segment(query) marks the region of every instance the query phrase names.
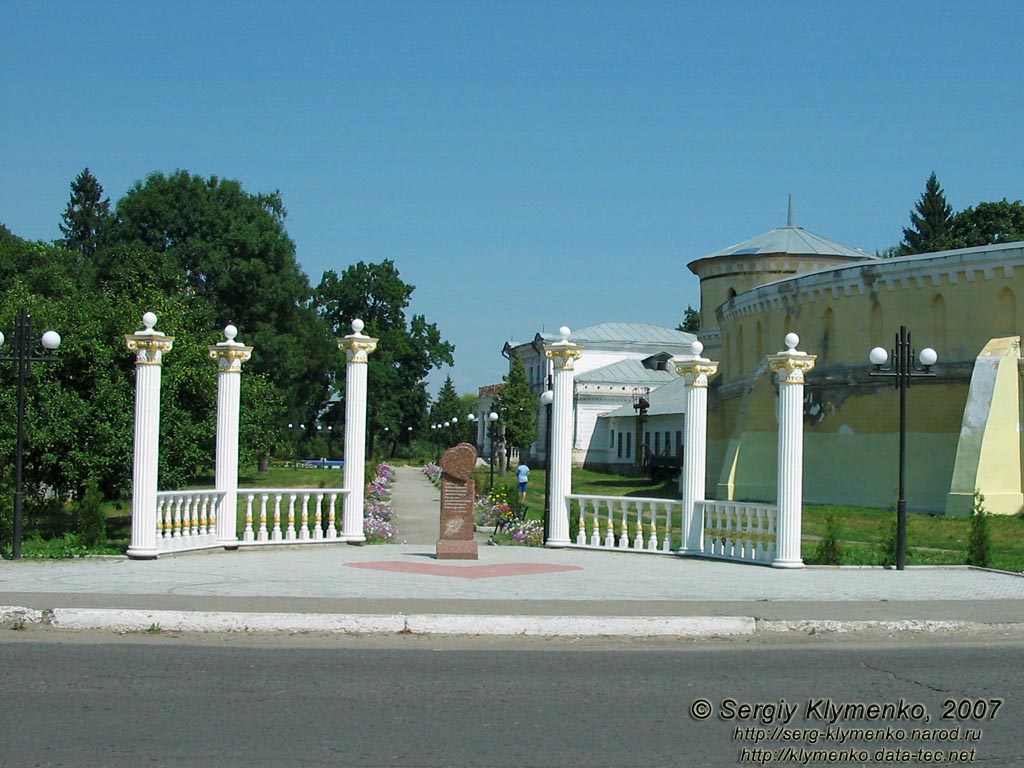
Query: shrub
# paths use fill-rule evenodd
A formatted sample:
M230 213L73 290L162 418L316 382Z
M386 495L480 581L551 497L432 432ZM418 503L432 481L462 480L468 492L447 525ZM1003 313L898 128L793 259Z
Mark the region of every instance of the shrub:
M975 490L974 495L973 513L971 521L967 555L967 564L982 567L989 567L991 562L991 540L987 522L987 512L984 506L984 497L979 490Z
M897 565L898 555L898 545L897 522L893 521L888 534L886 538L883 542L883 565L888 566L893 566Z
M77 505L79 537L82 545L88 548L98 547L105 543L107 538L105 513L102 508L103 497L96 480L89 479L84 495Z
M842 555L834 513L829 513L826 518L825 532L815 551L813 558L814 563L820 565L839 565Z

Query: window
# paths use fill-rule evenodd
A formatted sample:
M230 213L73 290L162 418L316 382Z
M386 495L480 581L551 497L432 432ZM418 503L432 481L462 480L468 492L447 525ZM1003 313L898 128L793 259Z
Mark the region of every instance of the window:
M631 441L632 433L626 432L626 458L631 458L632 449L631 445Z
M661 432L655 434L655 443L654 452L656 455L660 455L661 451Z
M622 435L621 431L618 435L617 446L617 458L621 459L623 455L623 446Z

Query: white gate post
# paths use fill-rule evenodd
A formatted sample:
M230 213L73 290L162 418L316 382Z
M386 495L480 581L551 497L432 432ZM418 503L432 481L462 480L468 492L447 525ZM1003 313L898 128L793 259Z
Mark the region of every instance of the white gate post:
M227 548L237 548L237 513L240 383L242 364L251 358L252 348L234 340L238 332L234 325L227 325L224 330L225 340L209 348L209 357L217 362L218 372L215 489L222 494L216 520L216 543Z
M778 430L778 509L776 558L771 565L780 568L800 568L804 566L801 555L803 455L803 398L805 374L814 368L816 356L795 350L800 338L794 333L788 333L785 338L786 350L768 357L770 368L776 374L779 387Z
M338 340L339 348L345 351L347 360L346 375L344 461L344 487L347 491L344 501L341 540L353 543L365 542L364 526L365 462L367 384L367 357L376 349L378 340L362 334L364 322L356 318L352 323L353 333Z
M157 493L160 415L160 397L162 356L173 348L173 338L153 329L158 319L154 313L148 312L143 315L144 330L125 335L126 347L136 355L136 392L134 426L132 517L130 544L126 555L136 559L152 559L158 557L157 540Z
M692 358L678 358L674 360L677 372L684 379L684 449L680 480L680 490L682 502L681 539L679 554L697 554L702 551L703 533L703 521L695 514L695 502L705 499L707 436L707 391L709 379L717 372L719 363L702 357L703 344L696 340L691 346Z
M562 340L544 346L545 356L552 360L554 370L552 415L550 473L550 517L547 546L562 547L570 544L569 531L569 507L566 497L571 491L574 381L574 361L582 356L582 351L579 346L569 341L570 329L564 326L559 331Z

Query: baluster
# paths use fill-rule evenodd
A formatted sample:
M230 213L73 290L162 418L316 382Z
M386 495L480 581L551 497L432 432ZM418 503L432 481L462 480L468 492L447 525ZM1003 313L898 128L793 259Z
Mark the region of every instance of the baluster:
M299 539L304 540L310 539L309 522L308 505L310 497L310 493L304 493L302 499L302 507Z
M777 522L778 510L777 506L767 508L768 530L768 539L765 558L766 562L774 562L777 552Z
M629 533L628 528L627 505L623 499L619 499L618 502L621 514L621 525L620 536L618 544L618 548L623 549L627 549L629 545Z
M288 540L296 540L295 515L295 504L297 497L297 493L289 493L289 505L287 523L287 527L285 537Z
M181 520L182 510L181 508L183 499L180 495L176 495L173 497L174 503L174 517L172 525L172 538L177 539L181 537Z
M324 497L324 493L321 492L316 495L314 525L313 538L319 540L323 538L322 517L322 504Z
M337 537L337 532L335 526L335 522L336 512L335 507L337 496L337 492L331 492L329 500L328 522L327 533L327 539L333 539Z
M600 500L594 497L590 502L593 516L592 521L593 526L589 541L590 546L596 548L601 546L600 517Z
M765 537L765 518L766 510L762 507L757 507L755 515L756 519L755 530L755 543L754 560L758 562L763 561Z
M212 500L209 494L204 493L201 497L199 506L197 523L198 523L197 535L204 536L209 532L208 519L210 512L210 507Z
M714 554L721 557L725 555L724 531L725 523L725 503L715 505L715 539Z
M245 528L243 534L243 541L250 542L254 541L253 520L253 508L254 494L250 492L247 496L245 522Z
M282 493L275 493L275 501L273 523L273 528L271 537L273 541L280 541L283 537L280 522L281 524L281 512L280 510L282 497Z
M667 502L664 504L665 510L665 523L664 536L661 547L661 551L667 553L671 551L673 524L672 516L675 502Z
M265 493L260 493L260 519L258 537L258 541L266 541L269 539L267 506L268 505L269 495Z
M654 552L658 551L658 532L657 519L658 503L652 502L649 504L650 510L650 535L647 542L647 551Z
M224 495L215 493L211 495L210 508L208 519L208 528L207 533L212 544L216 539L216 524L222 508ZM237 519L232 522L232 530L237 530Z
M615 543L614 534L613 505L612 501L608 499L604 501L606 508L606 530L604 542L604 548L614 548Z
M642 502L633 502L636 516L636 530L633 542L633 550L642 550L644 546L643 521L643 506Z
M157 512L156 533L158 545L162 539L169 535L167 532L167 526L165 521L167 510L167 501L165 496L158 496L157 505Z
M576 539L576 544L582 546L586 544L585 511L586 505L586 498L581 498L577 500L579 505L578 528Z

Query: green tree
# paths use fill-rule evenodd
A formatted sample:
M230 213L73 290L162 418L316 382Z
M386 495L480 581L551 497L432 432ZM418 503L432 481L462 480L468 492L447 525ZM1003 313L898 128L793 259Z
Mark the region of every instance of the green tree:
M912 226L903 230L904 239L900 246L901 255L906 255L939 251L952 247L951 225L952 221L952 209L947 201L934 171L927 180L925 190L910 216Z
M1024 206L1021 201L1009 202L1005 199L998 202L981 202L977 206L958 212L952 219L951 227L952 247L974 247L1000 243L1024 241Z
M186 296L207 301L213 309L216 326L235 323L245 341L255 347L249 371L266 375L283 394L289 410L281 421L311 422L326 403L332 366L338 365L338 352L325 324L320 321L312 304L310 284L296 261L295 247L284 227L286 213L280 194L249 194L237 181L193 175L183 170L167 176L155 172L137 184L116 204L117 222L112 233L112 243L151 250L155 255L153 263L163 280L174 274ZM124 266L125 253L117 263Z
M467 415L456 392L451 376L447 376L430 410L430 423L435 424L449 424L447 428L443 427L439 437L443 443L456 444L461 442Z
M113 218L111 211L109 198L103 197L103 188L86 167L72 182L70 199L62 217L60 229L64 237L60 242L63 246L91 259L102 246Z
M685 310L683 322L675 330L696 334L700 330L701 324L701 319L700 312L689 304Z
M497 411L504 426L506 446L510 448L517 448L522 452L526 450L537 440L537 415L538 399L530 390L522 361L518 357L512 356L509 372L503 379L503 384L496 400Z
M454 346L442 340L438 327L416 313L409 320L406 315L415 287L402 281L398 270L390 259L377 264L357 263L348 267L340 277L333 271L325 272L315 294L314 303L319 314L337 336L349 335L353 319L360 319L366 324L363 333L379 339L378 349L368 358L368 423L371 437L386 426L394 434L421 426L427 415L429 400L425 381L430 370L453 364ZM338 376L334 400L324 420L333 425L342 423L344 411L344 389Z

